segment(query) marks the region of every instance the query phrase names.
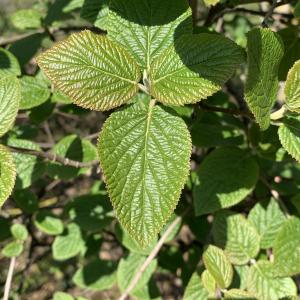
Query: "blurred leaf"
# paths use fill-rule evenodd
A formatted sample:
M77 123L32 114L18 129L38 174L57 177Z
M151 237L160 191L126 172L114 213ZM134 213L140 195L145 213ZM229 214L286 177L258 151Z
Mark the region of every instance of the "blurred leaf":
M54 215L49 211L39 211L35 217L34 222L35 225L40 231L45 233L49 235L58 235L62 233L64 229L64 227L63 223L60 218Z
M69 294L62 292L55 292L52 300L74 300L74 297Z
M205 4L205 5L209 6L213 5L212 6L217 4L217 3L221 1L219 0L203 0Z
M28 232L26 227L22 224L13 224L11 228L11 232L14 238L19 241L24 241L26 240L28 236Z
M47 101L40 105L31 109L29 115L30 120L34 123L39 124L47 120L53 113L56 106L56 104L52 102L50 101L52 100L47 100Z
M21 75L21 71L18 60L17 59L12 53L0 47L0 77L1 81L4 77L11 76L19 76Z
M13 13L10 18L12 23L15 28L22 30L29 29L33 29L40 28L42 24L42 14L38 11L34 9L22 9Z
M10 227L10 222L9 220L5 218L0 216L0 229L1 227L0 234L0 242L4 241L5 240L11 236Z
M208 293L204 287L201 281L200 275L196 272L194 272L191 277L189 282L185 289L184 293L183 300L207 300Z
M24 212L29 213L34 213L37 209L38 211L38 199L36 195L34 193L27 189L23 190L18 190L14 192L13 197L18 207L20 207Z
M6 257L16 257L20 255L23 251L24 247L23 248L23 244L18 241L14 241L5 245L3 249L2 250L1 254Z

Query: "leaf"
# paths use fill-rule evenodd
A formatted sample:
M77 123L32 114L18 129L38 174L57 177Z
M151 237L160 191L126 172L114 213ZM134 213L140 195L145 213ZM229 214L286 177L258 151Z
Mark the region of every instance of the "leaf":
M285 117L282 121L282 125L279 127L278 131L278 135L281 143L285 150L294 158L299 162L300 162L300 116L295 116L297 117Z
M39 211L35 217L34 222L34 224L40 231L49 235L58 235L62 233L64 229L64 226L60 218L57 217L50 212L46 211Z
M249 152L233 147L215 149L210 153L200 165L197 175L196 183L193 191L194 199L195 212L197 216L217 211L222 208L230 207L238 203L251 193L255 186L258 179L258 168L257 164Z
M155 237L176 207L182 189L189 173L189 160L191 152L191 141L187 127L183 120L157 105L152 101L140 101L120 111L113 113L105 123L99 138L98 148L100 160L110 197L118 219L122 225L128 231L129 235L143 246L147 246Z
M213 6L220 2L220 0L204 0L205 5L207 6L211 6L212 5Z
M190 103L195 103L210 96L221 89L222 85L232 76L235 70L243 62L243 53L240 47L230 40L220 35L203 33L196 35L185 35L177 39L174 44L161 54L153 63L149 74L150 90L153 97L164 104L177 105L182 105Z
M208 270L204 270L201 275L201 281L206 290L209 292L209 296L208 299L211 295L215 295L215 293L217 289L217 284L215 279L212 275Z
M117 277L118 285L121 291L124 292L133 278L140 268L145 261L146 257L135 253L130 253L126 259L122 258L119 263L117 273ZM140 279L131 293L132 296L145 285L147 284L156 268L157 264L156 258L154 259L142 274Z
M298 60L289 71L285 85L285 98L286 96L285 103L290 111L300 112L300 60Z
M294 14L296 18L300 19L300 1L298 1L294 9Z
M262 29L256 28L251 30L248 34L247 50L248 54L248 74L245 89L245 98L251 111L254 115L258 124L262 130L266 130L270 124L270 114L277 97L278 85L278 71L280 63L284 53L284 46L280 36L269 29Z
M21 94L20 109L30 109L34 107L38 106L47 101L50 96L50 90L48 89L48 85L43 81L39 80L35 77L29 76L23 76L20 80Z
M17 11L12 15L10 19L14 27L21 30L30 29L36 29L41 27L42 15L38 10L34 9L22 9Z
M13 224L11 228L11 232L13 236L16 240L23 241L25 241L26 240L28 236L28 232L26 227L24 225L20 224Z
M119 43L125 47L134 57L141 68L149 71L152 65L154 59L158 57L173 43L175 38L183 34L192 33L192 26L191 11L186 0L173 0L171 4L168 0L131 0L130 2L126 0L112 0L110 5L109 20L107 25L108 35L110 39Z
M57 155L61 157L70 159L75 161L84 162L89 162L98 159L97 149L90 141L81 139L77 135L74 134L66 136L57 143L55 145L52 152ZM89 168L77 168L69 166L65 166L59 163L54 162L50 164L49 163L47 171L50 176L54 178L59 178L65 180L71 179L75 177L79 174L84 174Z
M19 76L21 75L21 71L19 63L16 57L10 52L0 47L0 80L1 80L8 76Z
M244 290L245 288L246 290L246 285L248 273L249 267L248 265L244 265L238 266L240 265L235 265L234 268L234 272L233 281L230 287L232 288L236 288Z
M54 295L53 300L74 300L74 297L69 294L62 292L55 292Z
M102 111L111 109L125 103L138 92L138 83L140 79L140 71L131 57L124 49L110 41L107 37L95 34L86 30L79 33L73 34L64 41L58 43L37 58L38 63L41 68L59 90L64 93L72 99L74 103L85 108Z
M284 214L281 210L277 202L274 198L270 198L272 199L268 201L263 201L256 204L250 211L248 217L249 222L254 226L261 237L260 245L262 249L267 249L272 247L276 236L281 226L285 221L286 219Z
M74 223L70 223L67 227L67 231L65 234L57 236L54 241L52 245L52 250L53 256L55 260L66 260L71 258L77 255L83 249L84 243L79 226Z
M0 144L0 210L3 204L11 194L15 184L16 174L16 168L13 159L12 155L8 149L4 146Z
M260 237L254 227L247 221L243 215L224 210L217 213L215 216L212 230L215 243L218 246L225 249L225 253L229 256L231 263L238 265L242 265L248 263L250 259L255 258L259 251L259 247Z
M207 300L208 294L201 281L200 275L196 272L194 272L191 277L186 288L184 292L183 300Z
M242 300L240 299L247 300L256 300L257 298L253 296L249 293L245 291L237 289L230 289L232 290L224 291L225 300L226 299L237 299Z
M5 245L5 247L3 248L1 253L3 256L11 258L12 257L16 257L20 255L23 251L24 247L23 244L17 241L13 241Z
M281 227L279 232L276 238L273 249L274 259L274 276L291 276L295 275L300 274L300 219L296 217L292 217L287 220L285 224Z
M273 278L269 275L272 273L272 263L265 261L259 261L250 267L247 285L247 290L258 298L266 300L277 300L283 297L297 294L297 289L295 284L291 278Z
M97 259L92 261L83 267L79 268L75 274L73 278L73 282L79 287L83 289L93 290L98 291L109 289L115 284L116 280L116 271L115 273L117 267L115 263L111 261L106 261Z
M36 194L27 189L23 190L18 190L14 192L13 197L18 207L19 207L25 212L30 214L33 213L38 210L38 198Z
M231 284L233 276L233 271L232 266L229 260L223 251L223 250L215 246L211 245L209 245L206 249L203 255L203 261L206 268L214 278L219 286L223 289L228 287Z
M55 91L52 95L51 98L51 102L63 104L71 104L72 102L72 100L67 96L66 95L59 91Z
M0 137L4 135L8 131L10 130L14 123L18 112L20 99L20 91L19 84L18 80L14 77L6 77L0 80ZM1 58L1 51L0 53L0 60ZM1 73L0 75L1 78ZM0 71L1 72L1 68Z

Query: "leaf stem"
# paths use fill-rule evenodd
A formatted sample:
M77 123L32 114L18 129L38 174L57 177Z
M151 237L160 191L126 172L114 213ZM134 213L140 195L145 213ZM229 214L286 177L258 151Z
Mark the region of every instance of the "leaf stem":
M9 295L11 287L12 280L15 266L16 262L16 257L12 257L11 259L9 268L7 276L5 285L4 292L3 300L7 300L9 299Z
M280 109L272 113L270 117L272 121L273 120L277 120L282 119L288 110L287 109L285 105L283 105Z

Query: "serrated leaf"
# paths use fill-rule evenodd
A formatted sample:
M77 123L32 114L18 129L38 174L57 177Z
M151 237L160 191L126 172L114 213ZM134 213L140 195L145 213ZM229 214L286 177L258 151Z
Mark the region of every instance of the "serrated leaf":
M161 54L174 42L174 38L186 33L192 33L192 26L191 11L186 0L174 0L171 2L167 0L131 0L130 2L126 0L112 0L110 6L109 19L107 28L109 38L119 43L128 49L140 66L144 69L150 70L153 60Z
M60 218L57 217L50 212L44 211L39 211L35 217L34 222L35 225L40 231L45 233L49 235L58 235L62 233L64 229L64 226Z
M21 71L19 63L16 57L10 52L0 47L0 80L1 80L8 76L17 76L21 75Z
M278 131L278 135L281 143L285 150L294 158L299 162L300 162L300 116L296 116L294 117L287 117L282 120L283 124L279 127Z
M242 50L232 41L220 35L203 33L196 35L185 35L177 39L174 44L161 54L158 58L154 60L149 73L150 89L151 95L156 99L165 104L176 105L180 105L197 102L210 96L221 89L222 85L231 77L237 67L243 60Z
M225 148L220 148L215 150L208 155L201 164L197 173L197 178L193 192L194 198L195 215L202 215L208 213L214 212L220 209L232 206L238 203L251 193L255 186L258 179L258 167L256 162L251 156L249 152L233 147L229 147Z
M191 277L186 288L184 292L183 300L207 300L208 294L201 281L200 275L196 272L194 272Z
M11 228L11 232L13 236L16 240L23 241L25 241L26 240L28 236L28 232L26 227L24 225L20 224L13 224Z
M135 253L130 253L126 259L122 258L119 263L117 273L117 279L118 285L121 291L124 292L133 278L140 268L145 261L146 257ZM133 295L145 286L149 281L152 275L156 268L157 264L157 259L153 259L146 269L142 274L138 282L135 287L131 293Z
M247 50L248 54L248 74L245 89L245 99L250 109L254 115L258 124L259 124L262 130L266 130L270 124L270 114L276 100L278 88L278 72L280 63L284 53L284 45L279 35L268 29L254 28L248 34Z
M209 293L210 296L215 294L217 288L217 284L215 279L210 272L207 269L203 271L201 275L201 281L204 287Z
M14 77L6 77L0 80L0 137L4 135L8 131L10 130L13 125L17 115L19 107L20 97L20 89L18 80ZM0 53L0 60L1 58L1 51ZM0 75L1 78L1 73ZM0 71L1 72L1 68Z
M73 34L65 40L55 45L37 58L38 63L41 68L59 90L71 98L76 105L95 110L108 110L121 105L126 102L138 92L138 85L141 75L138 67L126 50L110 41L106 36L95 34L86 30L79 33Z
M17 10L10 18L11 21L14 27L21 30L30 29L34 29L39 28L41 27L42 15L38 10L32 9L20 9L22 10Z
M274 276L292 276L300 273L300 219L296 217L292 217L281 227L279 232L274 243L273 251L274 257Z
M13 241L9 243L5 245L6 246L2 249L1 254L6 257L16 257L20 255L23 251L24 247L23 244L18 241Z
M300 60L298 60L289 71L285 85L285 102L289 110L297 112L300 112Z
M59 260L66 260L75 256L83 249L84 243L81 232L79 226L74 223L71 223L67 226L67 230L65 234L56 237L53 244L52 245L52 251L54 259Z
M105 124L100 135L98 147L100 160L105 177L110 196L118 218L121 224L136 241L145 246L154 238L173 211L179 199L181 191L189 173L189 160L191 152L191 142L189 133L183 120L157 105L153 101L140 101L118 112L113 113Z
M23 76L20 80L21 94L20 109L30 109L34 107L38 106L47 101L50 96L50 91L45 81L39 80L35 77L29 76Z
M215 216L212 230L215 243L218 246L225 249L225 253L229 256L230 261L234 264L241 265L248 263L250 259L255 258L259 251L259 247L260 237L256 230L246 219L243 215L224 210L217 213Z
M12 155L8 149L4 146L0 144L0 210L3 204L11 194L14 187L16 176L16 169Z
M266 300L277 300L283 297L297 294L297 289L295 284L291 278L271 278L272 270L272 263L265 261L260 261L255 264L251 266L249 270L249 274L247 284L247 290L258 298Z
M206 268L214 278L218 285L220 287L223 289L228 287L231 284L233 276L233 271L232 266L229 260L223 251L223 250L215 246L211 245L209 245L205 251L203 255L203 261Z
M232 290L224 291L224 293L225 299L229 299L250 300L256 300L257 298L252 295L248 292L238 289L230 289Z
M250 211L248 217L249 222L254 226L261 237L261 241L260 242L261 248L266 249L272 247L276 236L281 226L286 220L284 213L282 212L278 203L275 199L271 198L271 200L267 201L263 201L256 204Z

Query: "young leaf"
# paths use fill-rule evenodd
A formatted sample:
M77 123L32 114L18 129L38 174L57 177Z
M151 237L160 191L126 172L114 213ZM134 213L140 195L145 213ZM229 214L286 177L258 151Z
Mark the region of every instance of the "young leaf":
M58 43L53 47L45 52L37 58L38 63L41 68L52 81L57 88L71 98L77 105L95 110L108 110L121 105L126 102L138 92L138 84L141 75L138 67L131 57L124 49L110 41L107 37L95 34L87 30L79 33L73 34L64 41Z
M238 289L232 289L230 290L224 291L224 293L225 299L229 299L246 300L257 300L257 298L252 295L248 292Z
M133 0L129 1L125 0L112 0L110 5L109 20L107 28L109 38L119 43L128 49L140 66L144 69L150 70L153 60L161 54L173 43L175 38L183 34L192 33L192 26L191 11L186 0L174 0L171 2L168 0Z
M231 264L229 260L223 251L223 250L215 246L211 245L209 245L207 249L205 251L203 255L203 261L206 268L214 278L220 288L225 289L231 284L233 275L233 269Z
M0 137L4 135L8 131L10 130L14 122L18 112L20 99L20 89L18 80L14 77L6 77L0 80ZM0 53L0 60L1 58L1 51ZM1 78L1 73L0 75ZM0 71L1 72L1 68Z
M296 217L292 217L282 226L277 236L275 241L273 250L274 258L274 276L291 276L295 275L300 274L300 219Z
M201 281L206 290L209 292L209 296L212 295L214 295L217 289L217 284L215 279L210 272L207 269L203 271L201 275Z
M271 200L267 201L263 201L256 204L250 211L248 217L249 222L254 226L261 237L261 243L260 241L261 248L266 249L272 247L276 236L281 226L285 221L286 219L278 204L276 200L272 198Z
M289 110L297 112L300 112L300 60L298 60L289 71L285 85L285 98L286 96L285 102Z
M254 227L247 221L243 215L224 210L217 213L214 220L213 225L213 235L215 243L220 247L225 249L225 253L228 254L230 260L233 264L242 265L247 263L251 258L255 258L259 251L259 247L260 237Z
M207 300L208 294L207 290L204 287L201 281L200 275L196 272L194 272L191 277L186 288L184 293L183 300Z
M35 217L34 223L37 228L41 231L49 235L58 235L62 233L64 229L64 226L61 220L57 217L51 213L46 211L39 211Z
M294 117L287 117L283 119L283 124L279 127L278 132L279 138L282 145L287 152L294 158L299 162L300 162L300 116L296 116Z
M230 40L220 35L203 33L196 35L185 35L177 39L174 45L171 46L158 57L154 61L151 67L149 76L151 95L164 104L177 105L182 105L190 103L194 103L206 98L221 89L222 85L228 80L238 66L243 60L243 53L240 47Z
M250 267L248 279L247 284L247 290L258 298L263 299L277 300L283 297L297 294L297 289L295 284L292 279L287 277L283 278L273 278L269 275L272 273L272 264L268 261L259 261Z
M116 280L116 271L115 273L117 267L115 263L110 261L106 261L97 259L97 260L92 261L86 265L77 270L77 271L73 277L73 281L77 286L81 288L90 290L99 291L105 290L111 288L115 284Z
M197 173L198 177L193 191L195 211L196 215L201 215L217 211L222 208L230 207L243 200L246 196L250 194L254 188L258 179L258 167L256 162L251 156L249 152L232 147L225 148L220 148L215 150L208 155L201 164Z
M1 80L8 76L19 76L21 75L21 71L19 63L16 57L10 52L0 47L0 78Z
M20 241L24 241L26 240L28 236L28 232L27 229L24 225L20 224L13 224L11 228L11 232L15 239Z
M280 63L284 53L284 46L280 38L280 36L268 29L263 29L255 28L248 33L247 51L248 53L248 74L245 89L245 98L250 108L262 130L266 130L269 126L270 122L270 114L277 97L278 83L278 71Z
M24 247L22 242L21 244L19 241L13 241L9 243L5 245L6 246L2 249L1 254L6 257L16 257L20 255L23 251Z
M11 194L14 187L16 176L16 169L12 155L8 149L2 145L0 143L0 208L1 210L2 205Z
M120 111L113 113L105 124L100 135L98 147L100 160L105 177L110 197L120 223L136 241L145 247L155 237L171 214L176 206L182 189L189 173L189 160L191 152L191 141L187 126L181 118L170 113L156 104L152 101L138 102Z

